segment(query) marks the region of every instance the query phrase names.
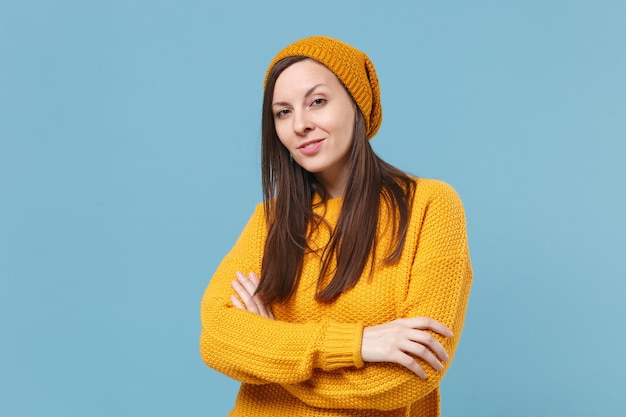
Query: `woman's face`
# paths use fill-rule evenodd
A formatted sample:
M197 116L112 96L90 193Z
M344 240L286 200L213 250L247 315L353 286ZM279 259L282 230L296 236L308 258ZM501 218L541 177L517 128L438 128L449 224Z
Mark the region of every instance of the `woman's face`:
M323 65L307 58L290 66L283 71L276 80L272 104L276 132L281 142L288 150L296 163L309 172L314 173L331 197L341 196L347 182L348 172L348 153L352 143L356 112L355 104L337 77Z

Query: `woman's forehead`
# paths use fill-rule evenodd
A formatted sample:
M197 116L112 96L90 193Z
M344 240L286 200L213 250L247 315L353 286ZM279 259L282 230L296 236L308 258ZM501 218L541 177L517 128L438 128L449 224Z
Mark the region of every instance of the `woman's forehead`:
M305 95L313 88L327 89L344 88L339 80L328 68L316 61L308 59L302 61L295 63L285 69L277 78L274 90L274 100L279 99L280 96Z

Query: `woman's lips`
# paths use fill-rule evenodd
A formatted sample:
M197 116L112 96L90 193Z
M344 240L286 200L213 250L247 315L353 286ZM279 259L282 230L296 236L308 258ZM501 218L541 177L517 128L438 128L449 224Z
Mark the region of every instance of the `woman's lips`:
M325 139L315 139L317 140L312 140L305 143L298 147L298 150L303 154L307 156L313 155L314 154L318 152L321 147L324 140Z

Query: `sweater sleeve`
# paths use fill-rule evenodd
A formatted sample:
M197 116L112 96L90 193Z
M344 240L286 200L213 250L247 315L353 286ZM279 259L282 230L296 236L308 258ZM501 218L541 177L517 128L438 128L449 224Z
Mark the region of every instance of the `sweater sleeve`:
M363 325L358 323L346 324L328 321L301 323L291 323L269 319L234 307L229 298L234 292L230 284L235 277L235 271L260 273L265 235L265 222L262 205L259 205L232 249L220 263L205 292L201 304L201 318L200 353L203 360L207 365L224 374L239 381L254 384L274 383L291 384L308 380L315 369L333 370L342 367L363 366L360 354L360 349Z
M452 360L462 330L472 277L467 241L464 211L460 200L454 190L445 183L436 182L434 195L423 208L421 225L408 243L414 256L410 280L401 310L401 317L428 316L443 323L452 330L453 336L446 339L432 333L442 343ZM420 364L427 374L428 379L421 379L405 368L392 363L368 363L361 369L340 369L334 372L315 372L310 380L305 383L284 385L288 391L306 403L319 407L391 410L410 405L429 394L438 387L451 361L445 362L443 371L436 371L419 359Z

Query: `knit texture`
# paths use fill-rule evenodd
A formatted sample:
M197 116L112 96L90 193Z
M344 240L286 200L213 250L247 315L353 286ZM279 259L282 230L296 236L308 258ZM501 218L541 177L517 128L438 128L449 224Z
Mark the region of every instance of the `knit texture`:
M400 261L392 265L384 265L381 259L374 259L375 272L371 280L366 276L331 304L321 304L314 299L321 262L317 253L306 254L301 280L294 296L286 303L273 306L275 321L235 308L229 300L234 291L230 286L236 271L260 273L266 232L263 205L259 205L234 246L218 267L202 299L200 353L208 366L242 383L231 417L356 416L411 416L430 417L439 415L439 384L450 362L444 363L445 369L439 373L420 360L429 378L423 380L401 366L390 363L363 363L360 354L363 327L384 323L402 317L427 316L443 323L453 331L454 336L445 339L435 334L452 358L459 341L472 279L463 207L455 191L444 182L419 178L406 242ZM319 211L334 226L343 200L333 198ZM328 231L321 229L314 236L316 246L323 247L330 237ZM387 248L390 240L383 235L379 247ZM384 224L389 219L383 209L380 222Z
M363 114L366 125L367 136L370 140L378 131L382 122L382 111L380 99L380 85L373 64L365 53L341 41L329 37L319 36L314 36L299 40L280 51L271 62L267 71L265 79L265 87L269 73L275 64L284 58L298 56L306 57L316 60L332 71L339 79L349 92Z

